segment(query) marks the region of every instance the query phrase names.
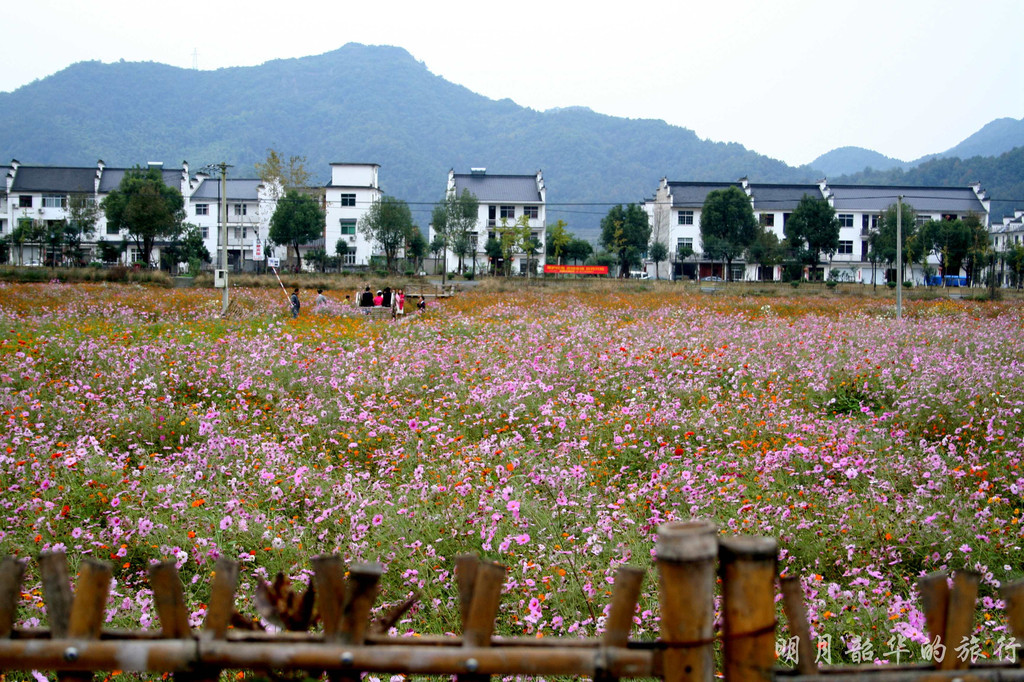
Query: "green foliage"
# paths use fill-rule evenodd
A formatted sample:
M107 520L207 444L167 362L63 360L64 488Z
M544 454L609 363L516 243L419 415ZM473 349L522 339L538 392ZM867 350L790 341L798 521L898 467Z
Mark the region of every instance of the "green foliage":
M601 243L604 248L617 256L620 276L627 276L631 265L640 261L641 254L647 250L651 229L647 212L637 204L630 204L624 207L620 204L611 208L601 222Z
M829 257L835 254L839 246L840 224L833 207L824 198L815 198L805 194L799 202L796 208L785 223L784 233L789 244L799 260L813 267L818 265L822 252Z
M441 237L444 250L451 249L459 259L458 271L462 272L464 257L469 253L470 243L468 236L469 231L475 226L478 218L479 202L475 195L467 189L463 189L462 195L448 194L439 202L435 206L432 212L432 223L436 234Z
M211 256L206 246L202 235L201 228L193 224L185 223L181 233L172 243L162 249L161 258L163 266L173 273L175 270L174 266L178 263L190 263L190 271L198 268L198 264L211 262ZM191 265L194 260L197 264L194 269Z
M897 218L897 204L891 204L880 216L878 233L873 237L872 248L879 256L880 260L891 265L895 264L897 256L896 246ZM912 207L906 203L902 203L902 215L900 228L902 239L902 258L904 263L911 262L908 247L908 240L912 243L917 232L916 221L916 215Z
M649 250L649 256L655 264L655 270L656 278L658 278L658 274L657 265L662 262L668 259L669 251L667 246L663 242L657 241L652 244Z
M148 264L153 245L157 239L172 239L179 233L185 213L183 197L178 189L164 184L161 171L156 167L144 168L135 167L126 172L117 189L113 190L103 199L101 206L106 215L108 225L127 232L128 236L135 241L140 251L140 258Z
M583 263L590 257L593 252L593 247L589 241L577 238L573 238L568 244L566 248L566 259L578 264Z
M404 247L418 229L413 224L411 212L407 203L397 198L385 195L371 205L369 209L359 220L358 229L367 239L380 245L385 255L386 270L391 273L397 272L396 264L398 251Z
M759 226L757 237L748 249L748 257L750 261L763 267L773 267L780 264L785 256L785 250L777 235L772 230Z
M561 264L562 257L566 254L566 250L573 237L566 229L567 225L564 221L559 220L553 225L548 227L546 231L547 238L546 251L547 255L555 259L556 263Z
M277 243L292 246L296 255L297 265L300 270L302 261L299 249L301 245L311 242L321 237L325 220L324 212L314 197L291 189L286 192L284 197L278 204L270 222L269 237Z
M758 222L754 215L749 197L740 188L734 186L709 192L702 207L700 231L705 255L714 260L725 260L727 265L726 272L727 280L731 275L731 262L745 252L756 239L758 234Z

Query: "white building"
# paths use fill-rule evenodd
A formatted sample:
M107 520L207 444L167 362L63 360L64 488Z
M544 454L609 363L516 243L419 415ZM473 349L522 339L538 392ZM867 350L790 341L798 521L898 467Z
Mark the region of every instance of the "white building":
M709 192L734 186L744 191L760 224L774 232L782 241L786 222L804 195L827 200L834 209L840 224L839 248L829 261L823 262L825 278L834 273L840 279L867 283L884 277L884 267L872 268L868 259L869 239L878 226L880 215L900 197L914 210L919 224L932 220L962 219L972 214L978 216L987 229L989 222L990 201L978 182L965 188L849 185L829 185L825 179L814 185L750 183L745 177L733 183L709 182L673 182L663 178L653 199L644 203L652 224L652 241L663 241L669 248L669 261L660 265L659 276L678 278L725 277L724 263L710 261L703 257L700 235L700 211ZM781 280L781 266L766 269L740 259L734 262L730 280ZM923 273L916 273L913 279L923 279ZM935 266L939 263L933 256L929 263ZM694 254L682 258L689 248ZM647 266L653 275L654 263Z
M502 226L512 227L521 219L529 226L532 239L541 246L535 254L517 252L512 257L511 272L518 274L541 271L544 263L544 249L546 226L546 188L541 170L532 175L508 175L488 174L485 168L473 168L469 174L458 174L450 169L446 190L446 196L460 196L465 189L475 196L479 203L477 224L470 232L470 255L462 261L464 270L476 272L489 266L485 249L488 239L499 239ZM458 256L449 249L445 254L445 266L448 271L455 271L459 263ZM431 225L428 239L432 242L435 235Z
M369 265L371 256L381 253L379 246L368 241L358 230L358 222L374 202L380 200L383 195L379 185L379 165L370 163L331 163L331 181L325 187L326 213L325 250L330 255L336 255L338 241L346 245L347 251L342 258L342 265Z

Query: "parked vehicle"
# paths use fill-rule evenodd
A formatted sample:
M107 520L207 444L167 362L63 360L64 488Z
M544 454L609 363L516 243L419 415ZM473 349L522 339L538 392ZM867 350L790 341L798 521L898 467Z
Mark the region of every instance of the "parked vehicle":
M645 271L630 271L630 279L646 280L650 279L649 274Z

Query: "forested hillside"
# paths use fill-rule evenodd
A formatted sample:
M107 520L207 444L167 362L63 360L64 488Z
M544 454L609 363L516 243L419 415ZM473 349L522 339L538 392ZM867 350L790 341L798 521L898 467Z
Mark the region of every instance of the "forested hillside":
M493 101L432 74L402 48L350 44L327 54L213 71L188 70L154 63L80 63L9 93L0 93L0 163L15 158L26 164L91 165L101 158L109 165L131 165L157 161L176 166L186 159L193 168L226 160L235 176L254 176L253 166L271 147L286 156L303 155L319 181L329 179L329 161L380 163L383 190L410 202L421 228L428 222L430 205L442 196L449 167L465 173L472 167L485 167L492 173L532 173L542 168L547 183L550 219L565 218L572 231L591 238L610 203L639 201L652 195L661 177L677 180L733 180L745 176L756 182L815 182L824 172L807 167L793 168L736 144L700 140L692 131L660 121L615 118L577 107L538 113L507 100ZM918 171L872 174L870 178L953 185L980 178L991 191L1024 196L1011 182L1022 177L1001 160L943 161Z

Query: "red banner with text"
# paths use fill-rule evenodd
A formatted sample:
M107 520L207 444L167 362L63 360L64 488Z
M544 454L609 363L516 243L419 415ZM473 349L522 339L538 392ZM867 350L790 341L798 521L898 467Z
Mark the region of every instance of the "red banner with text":
M596 275L608 275L608 266L597 266L557 265L546 265L544 267L544 274L573 274Z

